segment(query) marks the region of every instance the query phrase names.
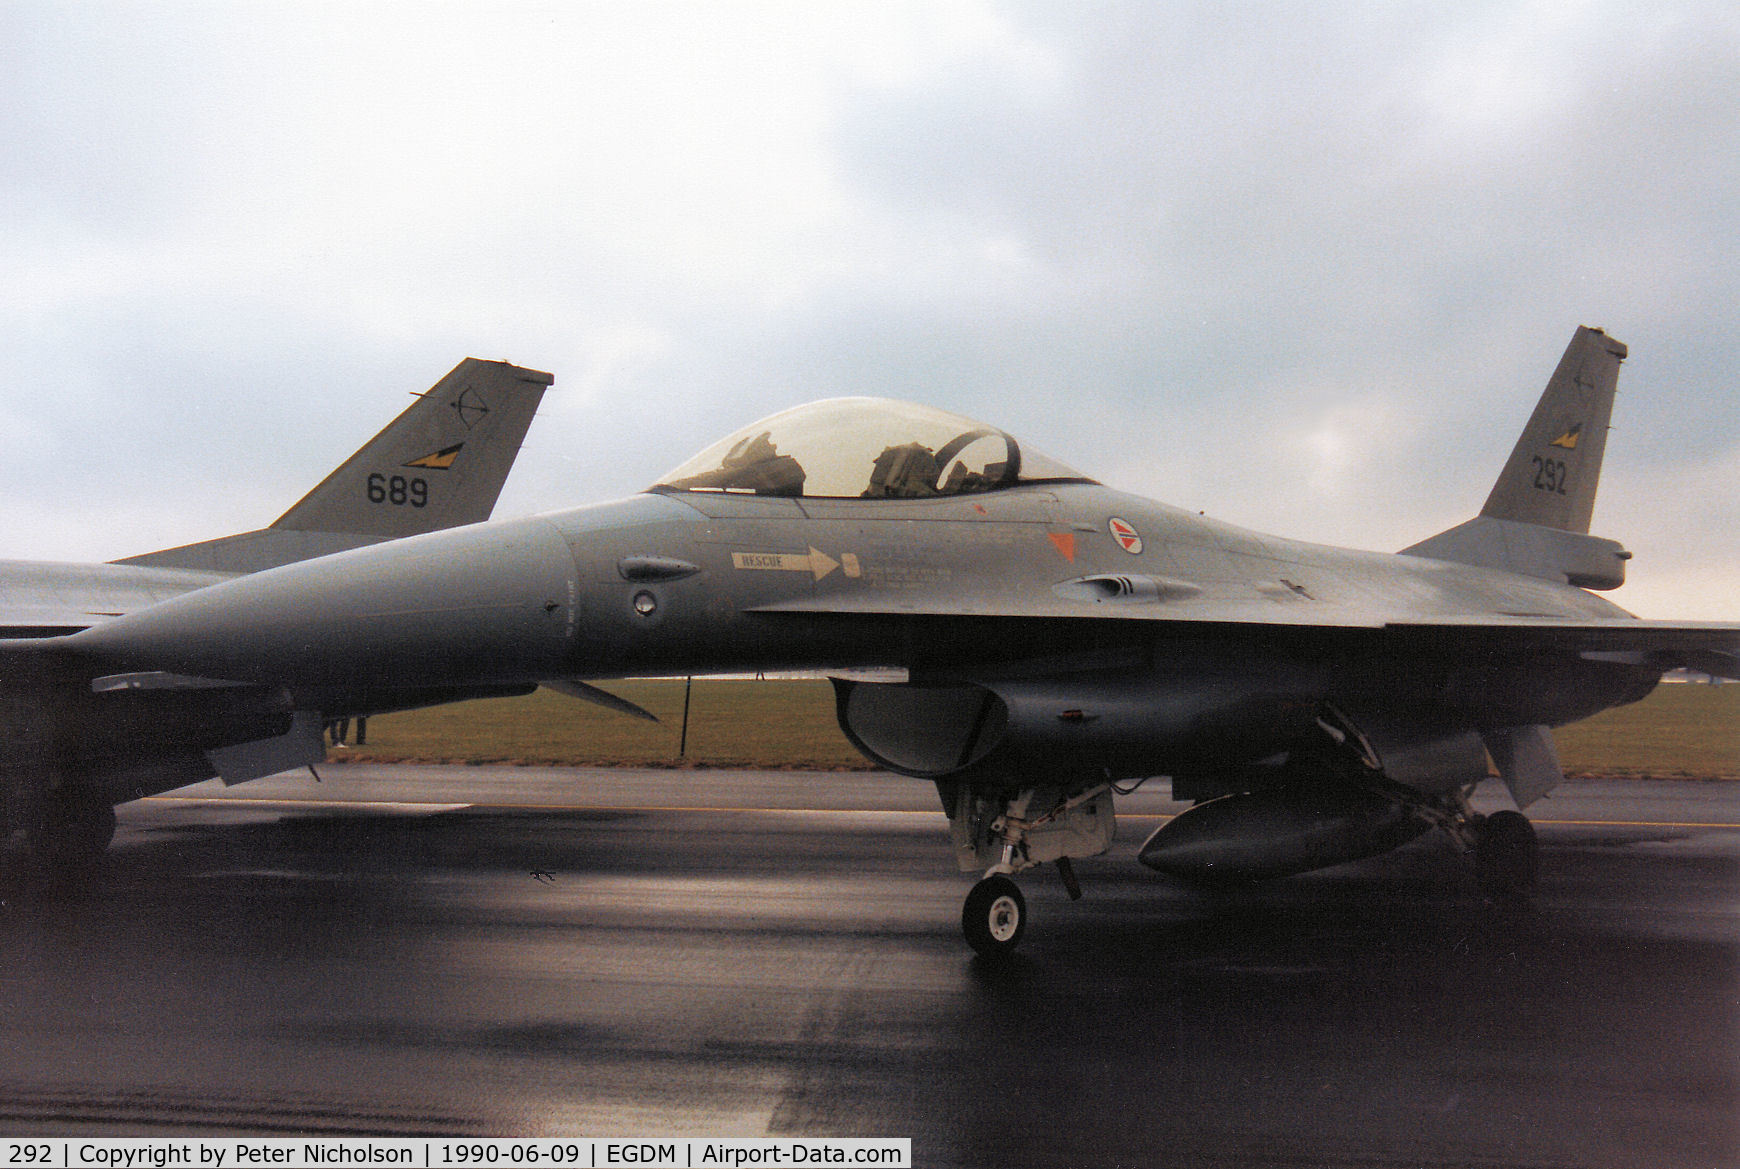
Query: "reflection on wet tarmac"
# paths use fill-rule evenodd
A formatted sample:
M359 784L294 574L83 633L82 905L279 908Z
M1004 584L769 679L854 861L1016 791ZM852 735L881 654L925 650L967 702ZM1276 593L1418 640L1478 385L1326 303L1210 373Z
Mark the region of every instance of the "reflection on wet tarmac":
M1026 882L1036 915L1023 954L1001 966L970 957L954 931L964 882L954 874L939 815L543 809L162 803L128 807L116 852L71 891L44 887L10 851L0 861L0 1126L8 1131L561 1132L592 1136L778 1133L912 1136L920 1165L1722 1165L1740 1162L1736 1053L1740 1051L1740 831L1544 825L1546 885L1530 906L1489 906L1446 844L1427 841L1375 861L1239 891L1199 894L1135 865L1133 829L1111 857L1079 866L1088 897L1075 905L1042 873Z

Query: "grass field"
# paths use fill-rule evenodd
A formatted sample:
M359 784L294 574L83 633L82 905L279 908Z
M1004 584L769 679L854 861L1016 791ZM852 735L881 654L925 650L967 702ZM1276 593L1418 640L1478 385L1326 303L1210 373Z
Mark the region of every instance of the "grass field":
M831 685L824 680L747 680L697 679L693 684L685 750L682 740L685 683L681 680L632 680L607 683L604 688L645 708L661 720L657 725L544 689L526 697L469 702L369 719L367 745L328 754L370 760L641 766L688 766L828 769L869 767L837 729Z
M696 680L693 685L685 751L680 754L684 685L680 680L610 682L607 688L658 715L659 724L638 720L546 690L522 698L487 700L377 717L368 721L368 744L328 751L331 760L593 765L853 769L869 767L835 725L831 685L821 680ZM1740 779L1740 685L1664 684L1642 702L1555 732L1566 773Z

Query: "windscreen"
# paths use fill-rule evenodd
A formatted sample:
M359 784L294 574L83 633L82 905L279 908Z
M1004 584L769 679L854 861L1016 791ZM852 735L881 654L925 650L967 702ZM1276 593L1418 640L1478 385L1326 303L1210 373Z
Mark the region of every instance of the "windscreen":
M767 417L715 443L659 480L653 491L712 491L790 497L910 499L981 493L1025 483L1090 480L1064 465L1020 446L1009 434L965 417L921 405L877 398L842 398L816 402Z

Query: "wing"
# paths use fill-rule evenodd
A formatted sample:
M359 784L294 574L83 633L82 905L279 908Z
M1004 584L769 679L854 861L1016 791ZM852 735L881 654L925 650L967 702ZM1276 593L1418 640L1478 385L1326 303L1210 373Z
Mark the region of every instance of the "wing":
M0 638L42 638L72 633L125 613L154 605L164 599L216 583L224 577L207 573L101 564L69 564L0 561Z
M966 620L1004 627L997 638L1023 640L1013 629L1022 625L1059 628L1140 624L1144 635L1159 640L1262 637L1277 641L1357 641L1366 646L1385 643L1400 653L1413 650L1442 659L1493 657L1537 650L1614 663L1671 670L1681 668L1740 680L1740 623L1646 620L1626 616L1582 619L1500 614L1389 616L1351 604L1270 601L1260 594L1252 599L1191 600L1085 606L1056 596L1031 599L1017 605L990 603L970 597L951 600L933 596L892 602L869 593L795 599L750 609L761 614L794 614L933 626ZM1079 632L1072 640L1093 640Z

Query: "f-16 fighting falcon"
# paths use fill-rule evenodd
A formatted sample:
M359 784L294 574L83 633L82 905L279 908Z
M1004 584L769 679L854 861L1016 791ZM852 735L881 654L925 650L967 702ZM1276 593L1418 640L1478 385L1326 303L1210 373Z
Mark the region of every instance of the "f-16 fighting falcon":
M1161 775L1191 808L1154 832L1138 855L1151 868L1190 879L1246 880L1282 876L1379 854L1437 828L1471 851L1482 882L1497 894L1527 889L1538 868L1533 829L1519 811L1475 814L1467 799L1493 766L1521 809L1562 780L1550 729L1641 698L1678 666L1740 677L1740 625L1640 621L1594 593L1622 584L1629 552L1588 532L1624 345L1593 328L1574 336L1478 516L1393 555L1274 538L1107 488L992 426L929 407L864 397L823 401L775 414L717 442L633 498L509 522L476 524L340 551L224 580L178 576L161 600L130 603L118 617L53 620L5 648L7 709L29 709L29 733L7 729L9 782L29 824L91 823L113 803L245 757L239 776L302 761L324 720L545 684L621 707L594 680L790 668L834 673L840 728L868 758L890 771L934 780L962 871L982 874L962 910L966 940L984 954L1014 949L1028 922L1017 876L1049 861L1075 893L1072 859L1104 853L1113 837L1115 796L1130 783ZM174 709L176 736L150 715L106 716L102 704L144 700ZM392 514L396 504L356 481L348 504ZM131 741L128 758L158 752L149 776L113 763Z

